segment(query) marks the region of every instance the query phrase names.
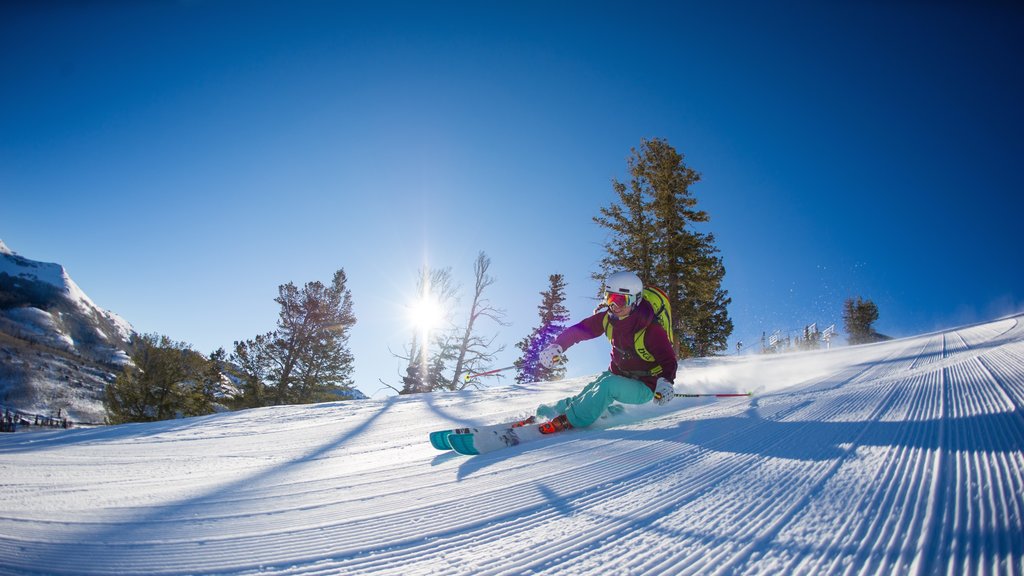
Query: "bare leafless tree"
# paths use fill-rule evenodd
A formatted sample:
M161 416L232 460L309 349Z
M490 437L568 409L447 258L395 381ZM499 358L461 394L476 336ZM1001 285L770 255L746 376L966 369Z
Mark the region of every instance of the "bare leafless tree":
M485 318L502 326L510 325L505 320L506 314L504 310L496 308L483 296L485 290L495 282L494 278L487 273L491 263L490 258L481 250L474 264L474 273L475 281L473 297L463 331L455 344L455 362L454 373L448 387L452 390L459 390L468 387L471 383L461 377L466 373L484 371L494 360L496 355L504 349L504 345L497 348L491 348L497 336L485 337L477 333L478 323Z

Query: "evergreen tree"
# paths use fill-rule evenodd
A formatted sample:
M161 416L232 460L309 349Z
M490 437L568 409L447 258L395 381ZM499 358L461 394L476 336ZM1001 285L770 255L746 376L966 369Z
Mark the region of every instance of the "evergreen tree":
M633 149L628 165L631 177L629 185L614 180L612 185L619 201L600 209L601 216L593 219L612 233L605 245L606 254L600 262L600 272L593 276L601 280L614 270L629 270L637 273L645 284L659 286L669 297L673 313L673 328L681 357L704 356L725 350L727 340L734 327L726 309L732 300L721 286L726 271L712 234L697 232L693 225L710 221L708 214L696 208L697 202L688 188L700 180L699 174L685 165L683 156L663 139L644 139L639 150Z
M246 383L246 402L257 406L293 403L311 403L334 399L331 392L351 390L354 359L348 348L349 332L356 322L350 290L346 287L347 279L344 270L337 270L329 287L318 281L307 283L300 289L292 283L279 286L279 295L275 300L281 307L276 330L241 343L237 342L232 358L243 370Z
M797 348L801 350L816 350L820 348L820 343L822 339L822 335L815 323L804 327L802 340L798 341Z
M714 246L714 235L694 233L694 249L687 255L677 257L687 265L677 267L670 277L667 273L656 273L656 278L677 278L680 289L677 293L678 303L672 300L673 296L669 294L672 304L673 322L677 344L682 357L694 356L703 357L726 350L727 340L734 326L728 316L727 307L731 300L721 286L725 271L721 258L716 256L717 250ZM655 280L655 286L662 280Z
M106 387L104 402L110 424L156 421L205 413L203 404L196 395L196 390L201 388L202 375L207 368L208 362L185 343L175 342L165 336L147 334L140 335L132 341L130 354L135 366L126 367L113 383Z
M556 380L565 376L565 365L557 365L551 368L546 368L539 363L539 353L551 343L565 329L570 317L568 309L564 305L566 284L562 274L549 275L549 286L547 291L541 292L542 302L538 307L540 323L529 335L515 345L523 353L514 364L517 370L516 382L521 383Z
M859 295L856 299L848 298L844 304L843 319L849 343L854 345L873 342L887 338L876 333L872 325L879 317L877 306L870 300L863 300Z
M238 407L243 408L263 407L269 404L265 384L269 379L271 361L267 352L269 334L267 335L259 335L252 339L233 343L235 348L231 358L233 364L238 366L239 374L236 374L242 382L242 397L237 401Z
M215 406L218 402L218 394L220 390L223 369L226 362L226 351L221 348L211 354L204 362L205 366L200 375L199 381L184 391L182 414L186 416L196 416L210 414L215 411Z

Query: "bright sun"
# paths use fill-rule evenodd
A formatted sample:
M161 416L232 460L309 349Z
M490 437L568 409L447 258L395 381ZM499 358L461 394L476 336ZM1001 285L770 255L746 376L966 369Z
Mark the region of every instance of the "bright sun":
M435 300L431 298L423 298L408 306L408 314L414 326L422 332L428 332L441 325L444 316L444 312L440 304Z

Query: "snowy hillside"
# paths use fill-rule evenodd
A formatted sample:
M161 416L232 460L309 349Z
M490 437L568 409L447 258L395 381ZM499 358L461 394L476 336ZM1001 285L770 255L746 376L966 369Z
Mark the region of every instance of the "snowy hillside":
M114 313L101 309L82 291L60 264L40 262L17 255L0 240L0 377L0 405L25 412L46 415L62 414L76 421L103 421L105 413L102 403L103 389L129 361L126 349L133 327Z
M127 574L258 573L289 574L757 574L1024 573L1024 315L974 326L867 346L774 357L720 358L683 363L678 382L693 391L757 391L752 399L675 400L667 406L631 407L625 414L600 421L596 429L574 431L489 455L469 457L435 451L427 442L427 432L459 422L488 423L507 419L581 388L583 380L370 401L262 409L183 420L105 428L0 435L0 574Z
M61 297L80 310L83 315L96 316L109 326L96 327L98 337L109 339L109 336L116 336L123 340L130 338L132 331L131 325L114 313L99 308L78 286L67 273L63 266L53 263L40 262L19 256L12 251L0 240L0 275L8 276L9 288L19 288L24 292L36 292L43 304L52 304L52 300ZM106 328L113 328L113 333L108 335Z

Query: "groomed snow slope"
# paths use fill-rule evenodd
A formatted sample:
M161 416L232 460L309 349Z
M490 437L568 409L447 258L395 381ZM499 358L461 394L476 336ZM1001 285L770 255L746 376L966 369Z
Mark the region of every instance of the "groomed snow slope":
M0 572L10 574L179 574L204 573L347 574L664 574L983 573L1024 574L1024 316L881 344L775 357L720 358L683 363L677 382L692 391L757 391L753 399L677 400L665 407L637 406L586 431L574 431L489 455L469 457L435 451L427 441L427 432L459 422L491 423L516 416L581 388L583 380L347 403L264 409L152 424L0 436Z

